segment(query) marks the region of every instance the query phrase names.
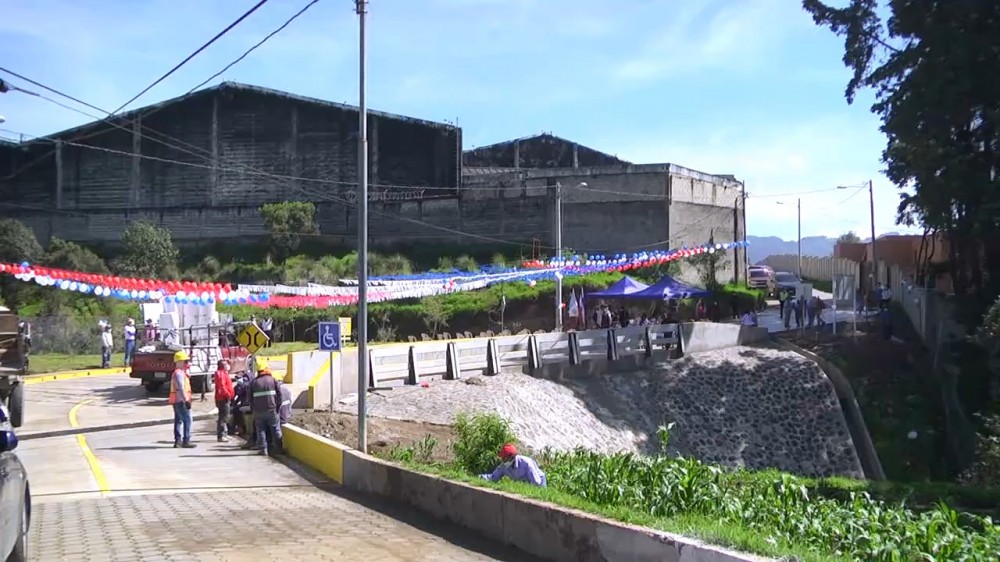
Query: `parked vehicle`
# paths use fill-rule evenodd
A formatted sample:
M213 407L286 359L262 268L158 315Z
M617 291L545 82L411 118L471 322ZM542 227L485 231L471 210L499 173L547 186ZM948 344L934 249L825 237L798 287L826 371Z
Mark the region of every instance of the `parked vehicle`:
M747 284L749 288L765 290L769 293L773 290L773 272L767 266L750 266Z
M30 339L28 324L19 321L18 316L14 314L8 309L0 307L0 405L7 406L10 417L9 421L13 427L20 427L24 419L24 377L27 373L29 362L29 343Z
M191 326L182 328L174 333L165 335L161 341L157 341L138 349L133 359L130 377L140 379L148 392L155 392L167 384L175 366L173 356L176 351L184 350L191 356L190 372L192 391L198 393L214 391L213 375L218 361L224 359L230 362L230 372L234 375L241 374L249 368L248 362L249 353L236 341L236 334L246 322L220 325Z
M10 413L4 405L0 405L0 559L9 562L27 562L28 558L27 548L31 513L31 502L30 489L27 472L15 452L18 445L18 440L10 419Z
M802 282L795 274L788 272L776 272L774 275L774 291L776 295L783 290L788 292L791 297L796 296L798 289Z

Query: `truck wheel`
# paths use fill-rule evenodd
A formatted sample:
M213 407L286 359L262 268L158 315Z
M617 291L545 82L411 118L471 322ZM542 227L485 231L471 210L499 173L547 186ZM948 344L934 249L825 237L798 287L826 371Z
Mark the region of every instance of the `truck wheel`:
M151 394L155 393L161 389L164 384L163 382L155 381L144 383L144 386L147 391L147 393Z
M12 386L8 404L10 412L10 421L12 426L16 428L20 427L23 423L24 409L24 389L22 383L17 383Z

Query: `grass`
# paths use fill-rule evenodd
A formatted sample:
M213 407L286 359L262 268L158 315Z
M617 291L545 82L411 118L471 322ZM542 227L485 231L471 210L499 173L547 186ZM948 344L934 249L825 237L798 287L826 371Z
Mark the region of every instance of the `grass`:
M101 368L101 356L97 354L84 354L80 355L49 353L45 354L31 355L29 374L43 374ZM274 344L269 348L265 348L261 353L268 356L285 354L290 352L312 350L316 349L316 344L301 342L283 342ZM124 353L114 353L111 362L112 367L118 367L124 365Z
M510 425L494 413L462 418L456 428L457 439L453 445L455 463L427 463L433 443L426 440L411 447L396 447L389 453L390 459L415 469L481 487L490 487L621 521L688 536L744 552L804 561L868 560L882 562L900 562L906 560L966 560L972 562L991 560L1000 549L1000 528L988 518L955 511L942 500L942 495L956 495L960 487L943 485L937 487L864 482L840 478L808 479L772 470L758 471L726 468L666 455L602 454L581 449L571 452L544 451L537 458L547 475L549 488L538 488L515 482L488 483L476 477L486 465L496 463L495 453L503 442L511 441ZM998 490L983 489L966 494L982 502L999 497ZM936 504L914 509L914 498L921 494L927 502L937 493ZM665 452L670 433L670 425L656 432Z

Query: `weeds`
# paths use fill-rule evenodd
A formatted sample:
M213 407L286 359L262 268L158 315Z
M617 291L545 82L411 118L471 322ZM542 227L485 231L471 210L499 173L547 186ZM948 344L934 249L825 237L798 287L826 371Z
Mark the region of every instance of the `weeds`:
M516 442L516 438L508 422L498 415L493 413L470 416L461 413L453 426L456 434L456 439L452 446L457 466L471 474L480 474L492 472L498 463L498 453L503 444Z

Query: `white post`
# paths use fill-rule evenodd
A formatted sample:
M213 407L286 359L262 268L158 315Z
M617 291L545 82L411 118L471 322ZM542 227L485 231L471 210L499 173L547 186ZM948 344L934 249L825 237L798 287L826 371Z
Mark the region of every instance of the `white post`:
M368 155L367 132L366 77L366 44L365 25L367 0L356 0L356 11L359 17L359 122L358 141L358 270L359 290L358 313L358 386L358 450L367 454L367 435L366 402L368 371L368 318L367 299L368 263L368 218L367 214L368 194Z

